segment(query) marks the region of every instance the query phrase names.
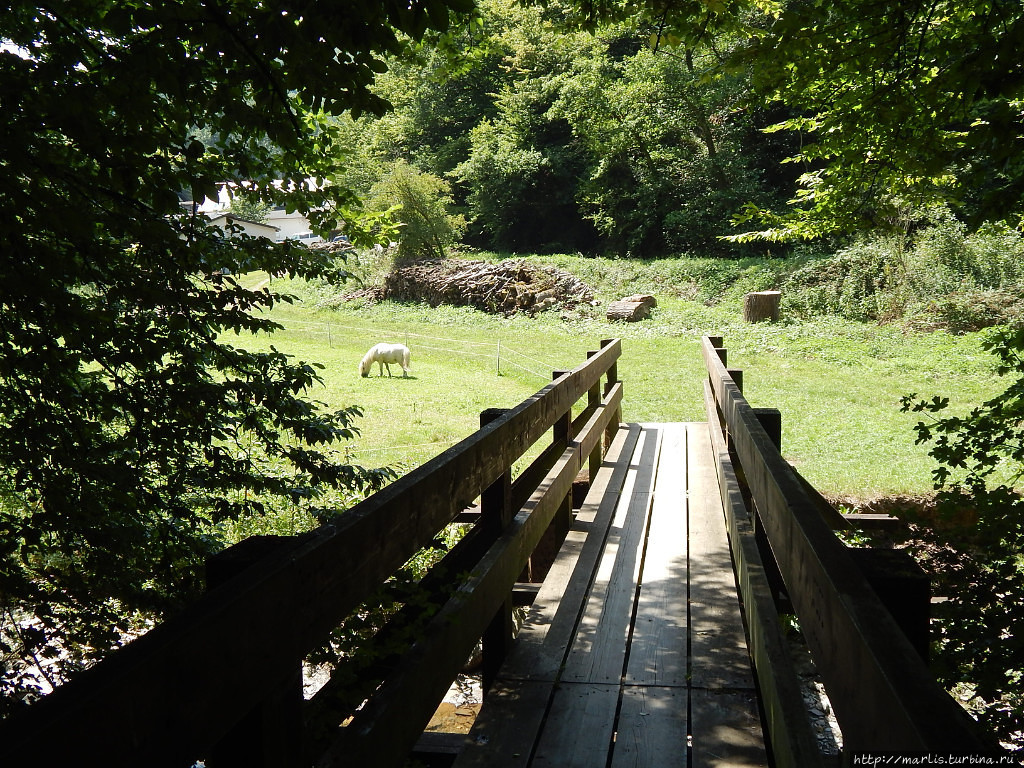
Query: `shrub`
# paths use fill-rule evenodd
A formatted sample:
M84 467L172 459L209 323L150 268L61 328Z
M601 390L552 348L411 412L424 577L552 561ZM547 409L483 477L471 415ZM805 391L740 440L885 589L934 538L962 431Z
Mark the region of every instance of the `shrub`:
M394 218L401 227L397 254L400 259L444 258L447 249L460 239L465 230L465 222L462 216L448 213L452 202L450 185L442 179L420 171L403 160L397 160L392 166L388 174L373 186L370 193L369 206L381 209L392 209Z
M782 286L787 313L799 317L832 314L859 321L882 321L907 320L920 326L944 327L957 333L1015 321L1024 310L1017 294L1024 282L1024 237L1004 225L986 225L972 234L946 210L931 213L930 223L911 240L904 235L877 236L859 241L832 256L814 260L792 273Z

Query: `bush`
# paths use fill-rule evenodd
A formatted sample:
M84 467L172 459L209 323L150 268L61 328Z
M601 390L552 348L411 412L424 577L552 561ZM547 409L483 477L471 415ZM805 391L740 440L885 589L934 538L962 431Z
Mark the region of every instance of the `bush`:
M983 290L970 289L941 296L925 306L919 316L911 321L913 326L922 329L944 328L952 333L965 333L999 325L1014 324L1024 321L1024 284L1015 284L1006 288Z
M856 244L828 258L813 261L792 273L782 287L787 313L798 317L808 317L818 315L836 315L859 321L886 319L902 314L906 304L905 287L905 267L900 253L891 240L879 240Z
M1021 419L1024 396L1024 327L994 330L984 344L997 358L996 372L1009 380L1005 391L962 416L947 415L948 399L941 397L918 401L916 394L903 398L903 410L928 415L916 427L919 443L931 443L929 453L939 464L934 474L939 521L927 521L926 538L962 554L961 562L955 565L955 587L939 618L937 675L944 684L959 691L980 720L1003 742L1014 745L1016 757L1024 753L1024 589L1024 499L1016 486L1024 470L1024 423Z
M859 321L884 321L907 320L915 325L961 332L1011 322L1021 317L1024 307L1017 296L1024 281L1024 237L1004 225L986 225L972 234L946 210L931 213L930 223L911 240L903 235L878 236L861 240L828 258L815 260L792 273L782 286L787 313L798 317L831 314Z
M392 208L394 220L401 226L397 256L401 259L445 258L447 249L461 238L465 230L465 221L461 216L448 213L452 202L450 185L440 178L420 171L403 160L394 162L388 174L373 186L370 193L369 206L383 210Z

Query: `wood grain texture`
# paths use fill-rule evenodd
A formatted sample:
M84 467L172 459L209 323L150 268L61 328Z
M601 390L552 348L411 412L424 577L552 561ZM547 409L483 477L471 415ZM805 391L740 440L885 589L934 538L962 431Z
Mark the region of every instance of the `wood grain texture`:
M589 595L561 679L565 681L618 684L622 676L628 635L633 616L633 604L641 567L656 464L660 443L659 431L643 427Z
M898 751L942 751L969 748L985 751L986 747L975 723L936 682L822 517L818 509L757 420L756 416L723 367L718 350L705 338L703 353L715 399L756 503L812 653L825 682L848 747L853 750Z
M48 756L56 764L143 764L149 766L187 765L207 754L233 724L294 674L294 665L321 642L334 627L472 501L607 376L606 393L617 399L595 412L596 431L571 446L576 453L585 441L587 456L618 423L622 388L616 390L615 363L621 352L619 341L611 341L582 365L558 379L498 419L339 517L338 521L265 558L209 594L173 620L159 626L19 716L0 723L0 765L22 765L34 760L35 744L49 742ZM48 737L56 728L63 736L56 742Z
M686 686L688 670L687 619L687 479L686 431L682 423L661 426L662 438L653 488L648 536L635 612L635 618L625 681L629 685Z
M620 712L610 768L687 768L687 705L688 693L685 687L627 686L622 689Z
M532 605L525 623L474 726L468 745L456 764L457 768L491 768L526 765L545 725L544 717L570 647L603 550L609 527L631 467L634 450L640 436L640 427L629 425L619 430L609 449L570 531Z
M689 536L689 560L692 684L696 688L754 690L754 684L722 504L709 436L705 433L698 439L694 428L694 438L689 443L688 472L690 503Z
M796 673L755 538L752 524L718 419L717 409L709 384L705 381L705 403L709 416L708 428L733 557L746 617L748 645L759 687L761 708L771 743L775 768L814 768L822 765L822 759L803 699L799 680Z

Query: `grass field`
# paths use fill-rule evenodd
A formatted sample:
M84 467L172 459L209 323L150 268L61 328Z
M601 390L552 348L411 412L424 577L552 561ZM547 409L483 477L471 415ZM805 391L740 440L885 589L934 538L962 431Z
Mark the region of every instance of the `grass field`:
M623 338L623 357L618 368L625 389L624 418L631 421L704 421L701 383L704 373L698 341L705 332L725 336L730 366L745 369L745 391L752 405L778 407L783 413L783 453L824 493L862 498L928 492L933 465L924 446L914 446L914 416L900 413L899 400L904 393L943 394L962 410L1000 390L978 335L906 334L898 328L827 319L809 322L748 325L740 322L738 302L727 295L713 307L695 299L701 293L681 279L675 283L660 282L659 305L651 319L637 324L607 323L601 306L564 315L554 310L535 317L502 318L463 308L328 302L332 309L322 307L333 289L299 284L276 286L303 298L295 305L279 305L272 316L286 328L272 337L253 341L323 365L324 388L312 396L333 406L358 405L364 409L360 438L350 445L356 462L368 466L391 465L408 470L473 432L483 408L512 406L545 385L554 369L574 368L604 338ZM412 350L412 378L360 378L355 369L364 352L377 341L405 342ZM659 285L657 276L641 274L636 266L611 261L602 269L613 278L600 283L598 259L578 259L578 272L588 272L602 304L632 285ZM561 257L558 265L573 270L572 257Z

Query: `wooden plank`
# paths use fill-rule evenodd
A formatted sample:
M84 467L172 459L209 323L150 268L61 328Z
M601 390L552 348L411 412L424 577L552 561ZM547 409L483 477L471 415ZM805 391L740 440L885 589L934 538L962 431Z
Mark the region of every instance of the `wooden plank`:
M631 461L641 431L636 425L626 425L617 432L570 531L543 583L513 648L473 727L467 747L456 763L457 768L516 768L525 765L539 736L547 707L578 622Z
M610 768L684 768L688 767L687 748L687 692L684 687L626 686L623 690Z
M545 713L574 632L601 553L609 524L628 471L640 430L636 425L628 425L617 432L568 535L553 563L500 674L474 724L466 749L456 763L457 768L517 768L525 764L540 734Z
M554 686L547 681L509 680L499 678L495 683L472 728L463 751L456 760L452 768L525 768L530 765L530 760L541 731Z
M561 670L602 553L609 526L620 497L640 431L637 425L628 425L620 429L612 443L569 532L541 587L500 675L504 679L517 678L554 681Z
M339 729L338 735L315 765L322 767L353 764L399 765L412 747L489 621L494 609L511 591L516 579L569 490L587 453L584 446L604 433L603 416L597 412L587 426L587 434L569 446L531 499L519 512L452 597L426 627L422 637L403 658L402 663L346 727Z
M662 437L650 513L651 517L636 609L636 614L625 680L628 685L687 686L687 664L686 431L682 424L660 425Z
M760 722L757 712L756 694L752 691L712 691L704 689L693 689L690 693L691 700L692 768L764 768L768 764Z
M937 683L827 525L802 486L758 422L754 413L726 373L715 349L706 339L701 346L717 404L725 419L748 484L754 496L802 626L840 722L846 744L851 750L898 751L934 751L973 749L981 753L989 748L977 725Z
M752 525L722 431L718 425L718 413L709 384L705 381L705 403L710 422L708 432L711 440L734 561L745 611L749 647L759 688L761 708L772 748L775 768L814 768L822 765L821 754L809 720L800 685L781 626L767 576L761 560Z
M556 690L536 752L530 764L533 768L592 768L606 765L614 734L615 718L619 697L619 684L562 683Z
M623 674L626 646L633 615L635 586L638 582L653 486L654 472L660 445L658 429L643 428L635 450L627 478L588 599L562 677L563 681L618 684Z
M720 689L754 689L754 683L734 572L715 466L706 425L691 425L688 446L690 595L691 653L691 683L694 688Z

